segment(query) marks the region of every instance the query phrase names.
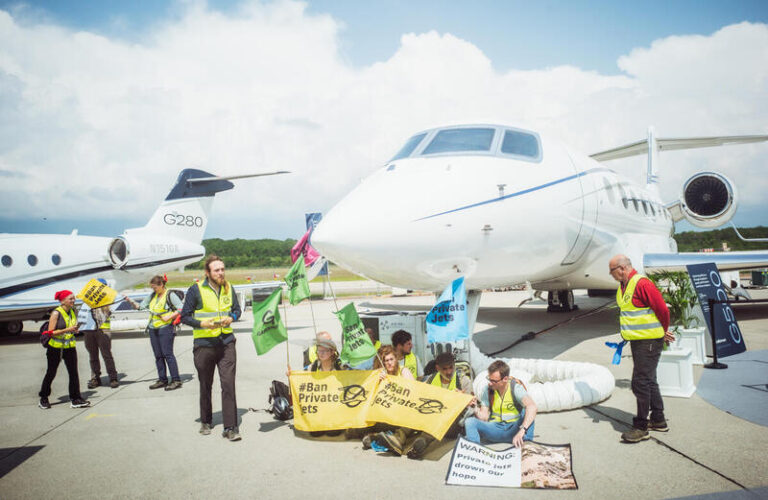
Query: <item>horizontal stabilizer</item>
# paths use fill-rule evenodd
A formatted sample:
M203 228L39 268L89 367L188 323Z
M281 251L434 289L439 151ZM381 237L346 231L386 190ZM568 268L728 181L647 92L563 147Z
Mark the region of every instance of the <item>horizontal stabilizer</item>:
M686 266L692 264L715 263L720 271L755 269L768 267L768 250L761 250L757 251L721 252L673 253L653 253L645 254L643 258L643 265L645 273L650 273L666 271L686 271Z
M741 144L768 141L768 135L744 135L742 136L726 136L704 137L680 138L656 138L657 147L659 151L666 151L712 147L733 144ZM640 141L597 153L590 155L590 157L598 161L606 161L640 155L648 153L648 141L645 139Z

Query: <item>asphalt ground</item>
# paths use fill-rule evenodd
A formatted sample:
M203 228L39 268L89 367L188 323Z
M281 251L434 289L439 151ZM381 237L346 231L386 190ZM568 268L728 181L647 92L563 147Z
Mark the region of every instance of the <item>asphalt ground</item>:
M452 442L433 448L423 461L362 450L360 442L334 438L311 438L265 412L270 381L285 379L286 349L280 345L264 356L257 356L249 335L252 322L249 312L236 326L238 356L237 393L242 441L232 443L221 437L220 393L214 381L214 430L208 437L198 434L198 387L192 357L192 331L184 329L176 340L175 351L185 386L177 391L148 390L157 375L149 339L141 332L114 333L113 351L122 384L117 388L85 389L90 371L83 341L77 343L81 390L93 406L83 409L70 409L67 396L67 375L63 362L53 384L52 409L44 411L37 407L37 395L47 362L31 323L20 338L0 339L0 499L33 498L280 498L420 499L455 498L667 498L705 495L709 498L768 498L768 429L727 413L694 394L691 398L664 398L670 432L653 434L651 440L632 445L621 443L618 435L629 428L636 403L629 387L632 361L626 356L618 366L610 364L613 351L602 344L617 337L618 313L607 311L567 324L503 352L503 357L533 357L592 362L608 366L618 384L610 399L586 408L537 416L536 441L555 444L571 443L578 490L562 491L458 487L444 485ZM500 350L528 331L536 331L568 319L571 315L545 313L545 304L536 301L517 308L525 292L484 293L475 332L476 343L485 353ZM285 317L289 332L288 350L294 369L301 365L301 353L314 336L313 315L319 330L329 330L338 343L340 332L332 300L320 300L287 307ZM736 306L736 314L750 351L768 350L768 307L764 306ZM354 299L359 309L427 310L435 298L428 296ZM582 313L611 300L576 295ZM766 384L768 369L756 370L746 384ZM768 410L768 392L754 390L755 403ZM703 367L693 368L696 382L702 375ZM339 307L353 299L339 299Z

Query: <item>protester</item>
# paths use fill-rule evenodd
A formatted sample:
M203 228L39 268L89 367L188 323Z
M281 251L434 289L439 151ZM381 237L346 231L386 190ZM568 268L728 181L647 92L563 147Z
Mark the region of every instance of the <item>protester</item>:
M173 350L176 333L174 324L174 320L179 316L183 305L176 293L169 293L166 287L166 279L162 276L157 275L149 280L153 293L144 299L139 307L141 309L148 309L151 314L148 327L148 331L152 348L155 358L158 379L148 387L152 390L162 388L168 392L182 387L178 366ZM171 378L170 384L168 378L168 370Z
M465 422L465 433L468 440L478 443L486 442L497 443L511 443L516 447L522 447L523 442L532 440L534 432L534 421L537 411L537 407L521 382L510 376L510 368L504 361L496 360L488 368L488 389L477 395L479 399L473 417L467 418Z
M77 320L80 327L79 331L83 333L86 349L89 355L89 360L91 371L91 377L86 388L91 389L101 386L101 367L99 357L100 352L110 381L110 387L116 389L119 385L118 376L111 348L112 335L110 328L109 317L114 309L118 307L121 302L115 303L92 310L88 304L83 303L78 312ZM98 278L99 283L108 285L104 279Z
M398 330L392 334L392 345L400 365L407 367L414 377L419 377L423 375L423 370L420 362L416 355L412 352L413 344L411 334L404 330Z
M339 354L336 344L331 340L329 332L321 332L317 334L316 347L317 359L307 367L305 367L305 371L309 371L313 372L320 371L324 371L343 370L344 368L339 358ZM324 333L328 338L323 337Z
M452 353L445 352L438 355L435 361L436 373L423 377L422 381L428 384L448 390L460 392L473 395L472 380L465 374L458 375L455 366L455 359ZM427 433L421 432L411 438L406 445L407 454L408 458L416 459L422 457L425 450L436 438ZM460 434L465 418L472 415L476 400L474 398L469 404L466 412L459 415L446 433L444 438L453 439Z
M51 405L48 399L51 393L51 386L62 358L63 359L69 376L69 395L71 408L80 408L89 406L90 402L83 399L80 392L77 359L74 334L78 332L78 326L76 313L74 309L75 297L70 290L62 290L55 293L54 298L61 303L51 314L47 328L51 335L46 348L47 368L39 394L39 408L44 409L50 409Z
M665 419L663 402L656 378L656 371L665 340L674 342L674 335L669 331L670 315L661 293L649 279L637 273L627 256L618 254L609 261L609 271L612 277L620 283L616 297L620 310L620 327L622 338L630 343L633 361L633 371L631 385L637 404L637 413L633 420L633 429L620 435L623 441L633 443L649 439L648 429L666 433L669 429Z
M222 408L224 431L221 435L233 442L241 439L237 423L237 408L235 388L236 360L236 341L231 324L241 315L241 309L231 284L225 280L225 264L217 255L212 254L205 260L205 269L206 279L201 283L197 283L188 289L181 314L182 322L193 327L193 356L200 383L200 413L201 427L199 432L204 435L210 434L212 426L212 410L211 395L214 373L217 366L222 390Z

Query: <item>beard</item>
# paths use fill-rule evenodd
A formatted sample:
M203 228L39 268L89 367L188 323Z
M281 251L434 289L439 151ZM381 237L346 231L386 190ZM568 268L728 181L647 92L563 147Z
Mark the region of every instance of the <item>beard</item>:
M209 276L209 280L213 282L218 286L223 288L226 284L226 280L224 276L220 278Z

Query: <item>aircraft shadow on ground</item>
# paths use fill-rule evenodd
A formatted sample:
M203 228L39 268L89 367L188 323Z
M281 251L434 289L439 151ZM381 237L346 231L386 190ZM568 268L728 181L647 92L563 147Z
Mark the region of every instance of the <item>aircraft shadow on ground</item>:
M0 448L0 479L8 473L38 452L44 448L44 446L22 446L24 447Z

